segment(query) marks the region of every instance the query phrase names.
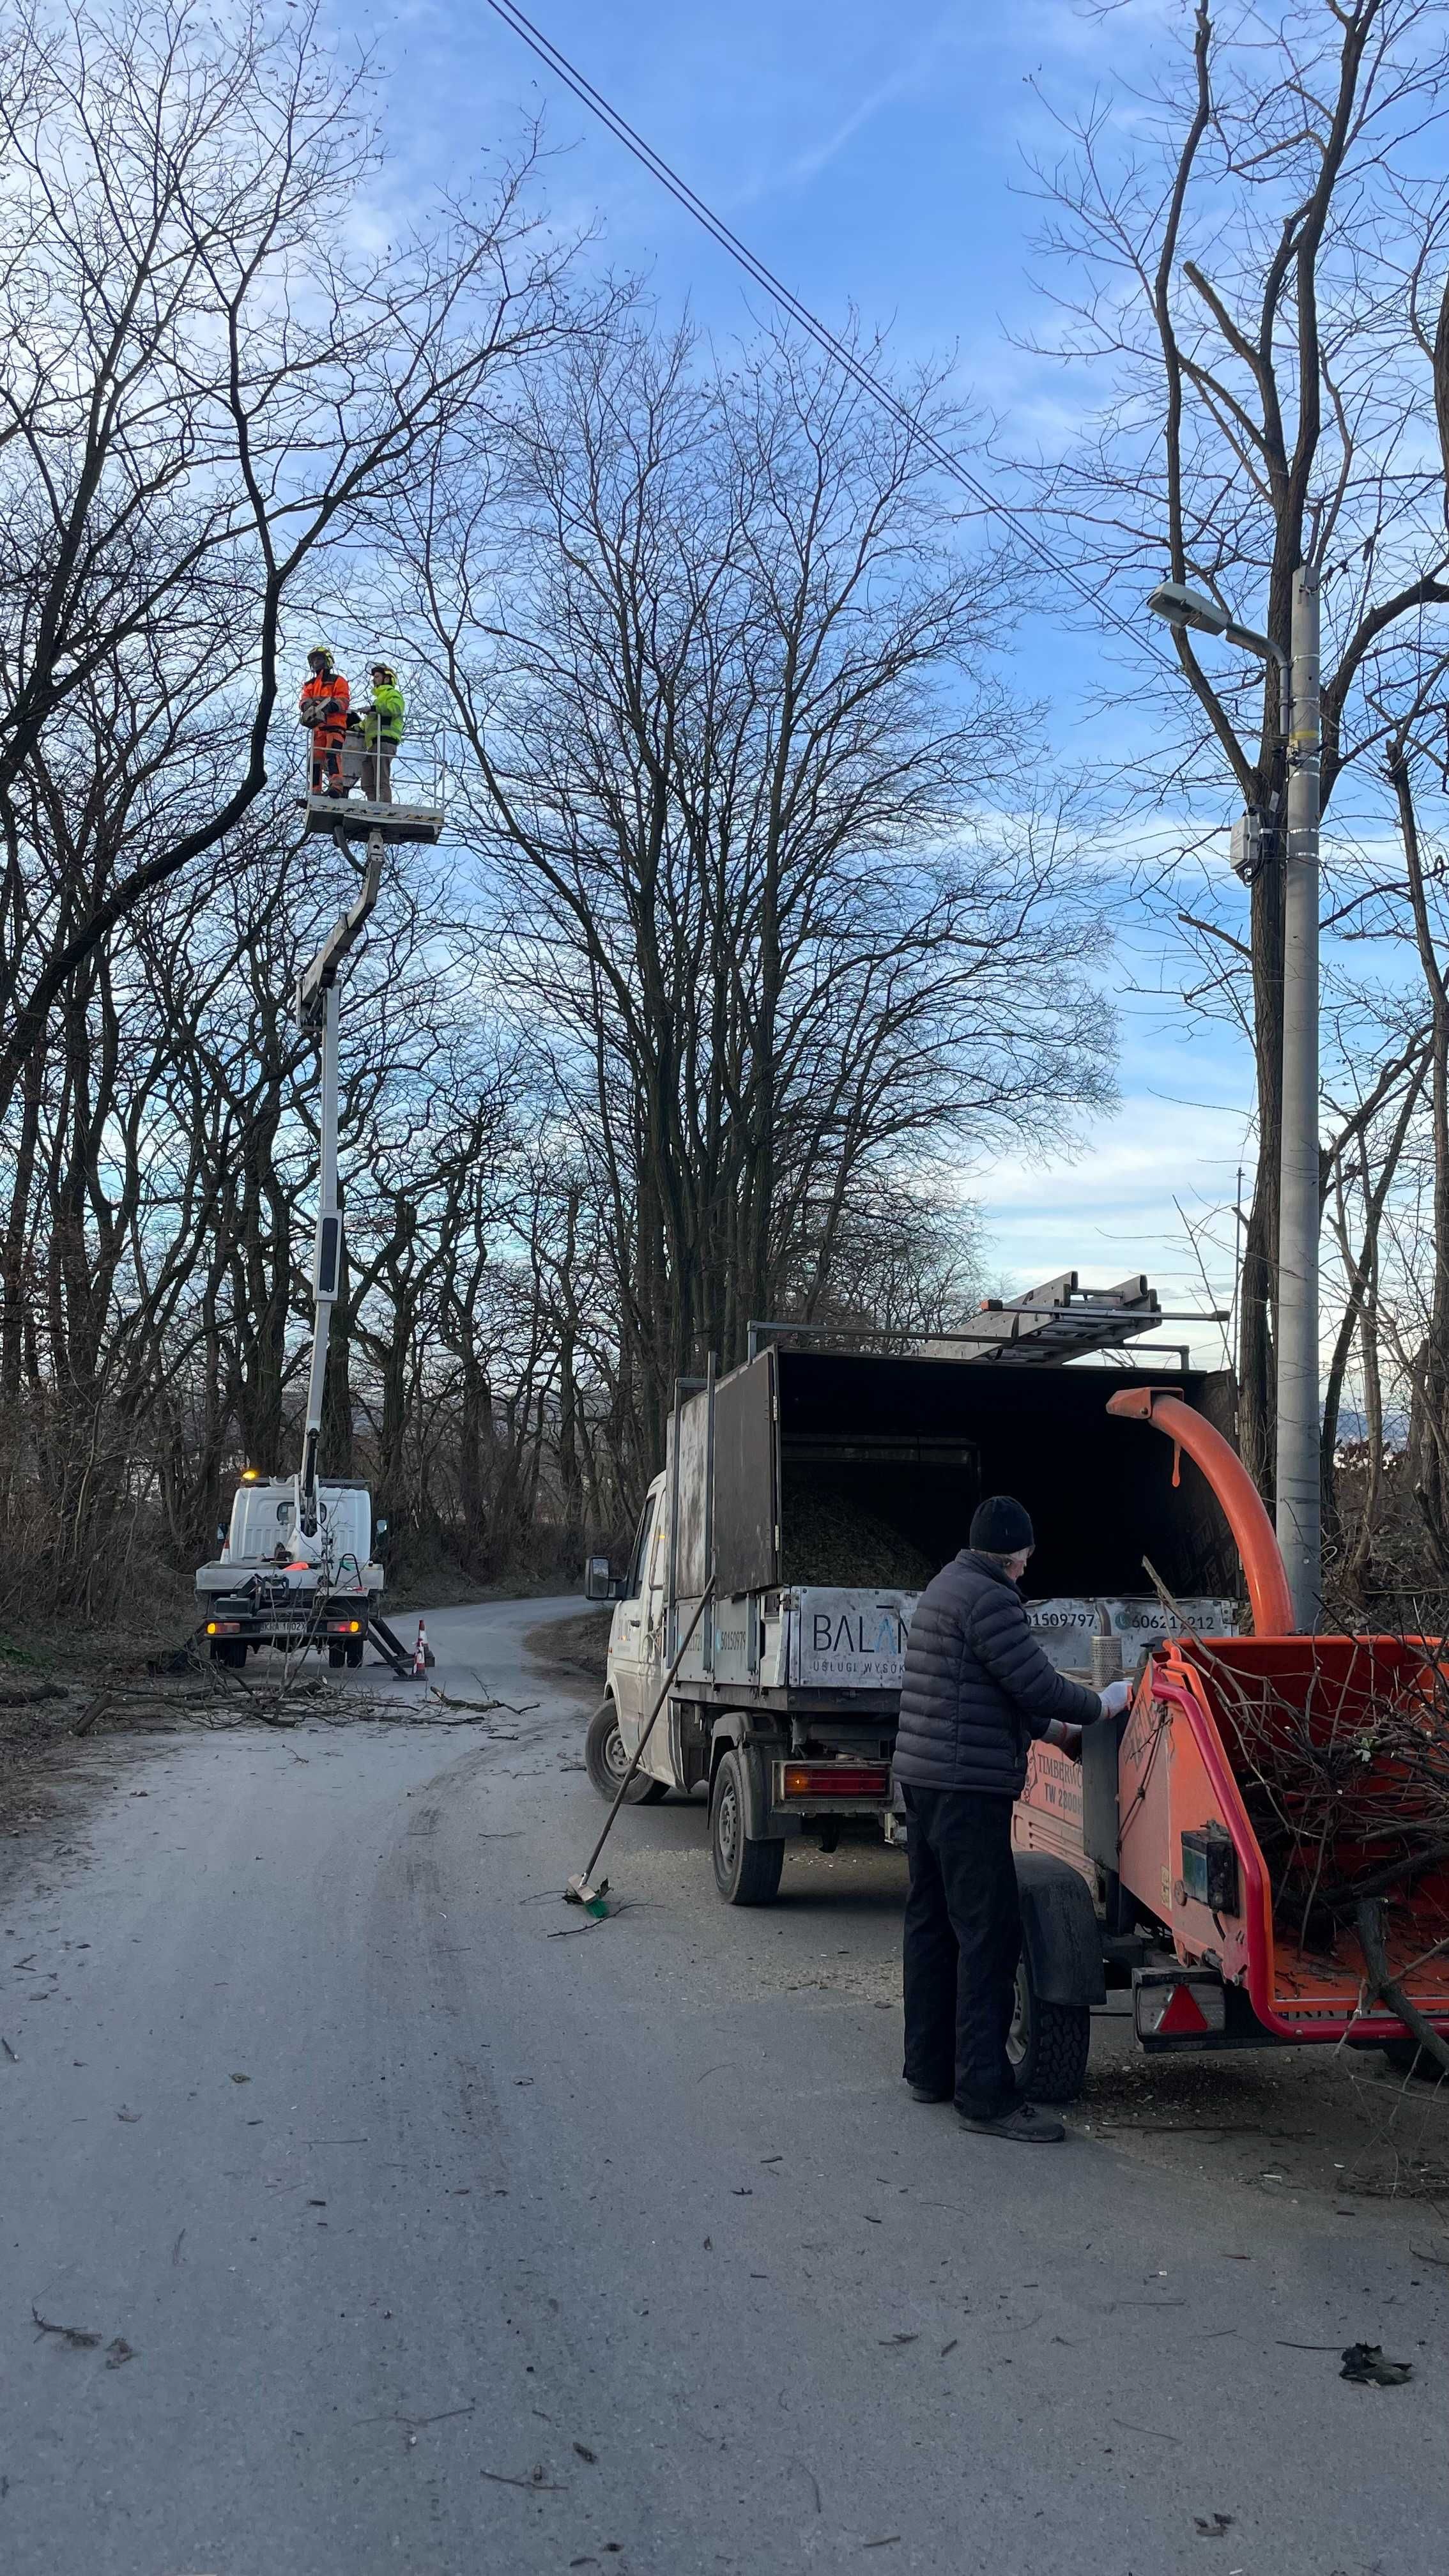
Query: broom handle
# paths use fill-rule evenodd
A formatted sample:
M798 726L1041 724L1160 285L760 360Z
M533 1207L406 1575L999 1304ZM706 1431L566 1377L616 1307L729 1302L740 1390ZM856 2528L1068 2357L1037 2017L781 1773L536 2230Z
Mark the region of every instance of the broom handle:
M651 1714L617 1791L597 1842L581 1874L585 1881L589 1879L630 1785L637 1771L644 1751L714 1587L715 1569L711 1564L705 1587L673 1660L663 1680Z

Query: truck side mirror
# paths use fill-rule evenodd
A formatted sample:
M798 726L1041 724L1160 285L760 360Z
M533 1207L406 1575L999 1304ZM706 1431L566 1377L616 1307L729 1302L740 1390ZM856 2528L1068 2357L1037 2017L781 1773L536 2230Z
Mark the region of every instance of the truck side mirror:
M586 1598L593 1602L607 1602L622 1597L623 1587L622 1579L615 1576L608 1556L593 1556L586 1560L584 1586Z
M387 1534L389 1525L386 1517L377 1519L374 1525L375 1533L379 1537Z

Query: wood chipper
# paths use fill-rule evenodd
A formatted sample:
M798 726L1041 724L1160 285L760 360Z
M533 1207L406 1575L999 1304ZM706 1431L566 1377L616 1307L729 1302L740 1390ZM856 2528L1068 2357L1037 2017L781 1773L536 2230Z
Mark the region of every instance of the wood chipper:
M1047 1746L1035 1747L1014 1826L1021 1867L1080 1873L1100 1932L1104 1985L1131 1986L1138 2040L1154 2051L1338 2042L1383 2048L1397 2065L1413 2065L1422 2044L1394 2007L1402 2001L1440 2035L1449 2035L1449 1678L1443 1641L1388 1634L1340 1637L1294 1633L1288 1585L1273 1528L1242 1461L1203 1415L1167 1389L1139 1386L1114 1394L1107 1407L1130 1440L1149 1427L1191 1458L1221 1505L1242 1563L1253 1634L1196 1635L1189 1619L1147 1651L1129 1711L1085 1732L1081 1771ZM1066 2099L1086 2066L1081 1983L1067 2003L1047 1964L1024 1958L1013 2054L1049 2060L1061 2075L1052 2095ZM1063 1907L1081 1931L1086 1919L1079 1898Z

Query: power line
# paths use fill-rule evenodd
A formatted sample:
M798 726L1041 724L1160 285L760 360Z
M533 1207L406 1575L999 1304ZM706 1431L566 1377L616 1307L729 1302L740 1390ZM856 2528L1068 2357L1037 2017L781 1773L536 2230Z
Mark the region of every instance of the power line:
M950 449L944 445L756 255L518 7L515 0L488 0L489 7L712 237L860 387L878 401L989 514L1006 524L1049 571L1070 586L1095 615L1106 619L1177 678L1181 671L1144 631L1103 600L1082 577L1055 556L1048 545L1019 513L991 493Z

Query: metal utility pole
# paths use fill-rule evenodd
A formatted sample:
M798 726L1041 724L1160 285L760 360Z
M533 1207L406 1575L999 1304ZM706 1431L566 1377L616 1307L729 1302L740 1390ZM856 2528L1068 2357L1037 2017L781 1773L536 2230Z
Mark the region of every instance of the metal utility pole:
M1293 580L1284 929L1280 1199L1279 1211L1276 1458L1276 1528L1300 1630L1316 1628L1321 1606L1321 1520L1319 1298L1319 962L1320 678L1319 586L1316 569L1301 565Z
M1318 1274L1319 1236L1319 910L1320 710L1319 580L1315 568L1302 564L1294 574L1289 664L1274 640L1242 626L1217 601L1183 583L1167 581L1152 594L1147 607L1176 628L1216 635L1279 666L1287 768L1277 1327L1276 1532L1288 1575L1297 1629L1315 1629L1321 1609L1321 1505ZM1243 847L1256 853L1261 818L1254 815Z

